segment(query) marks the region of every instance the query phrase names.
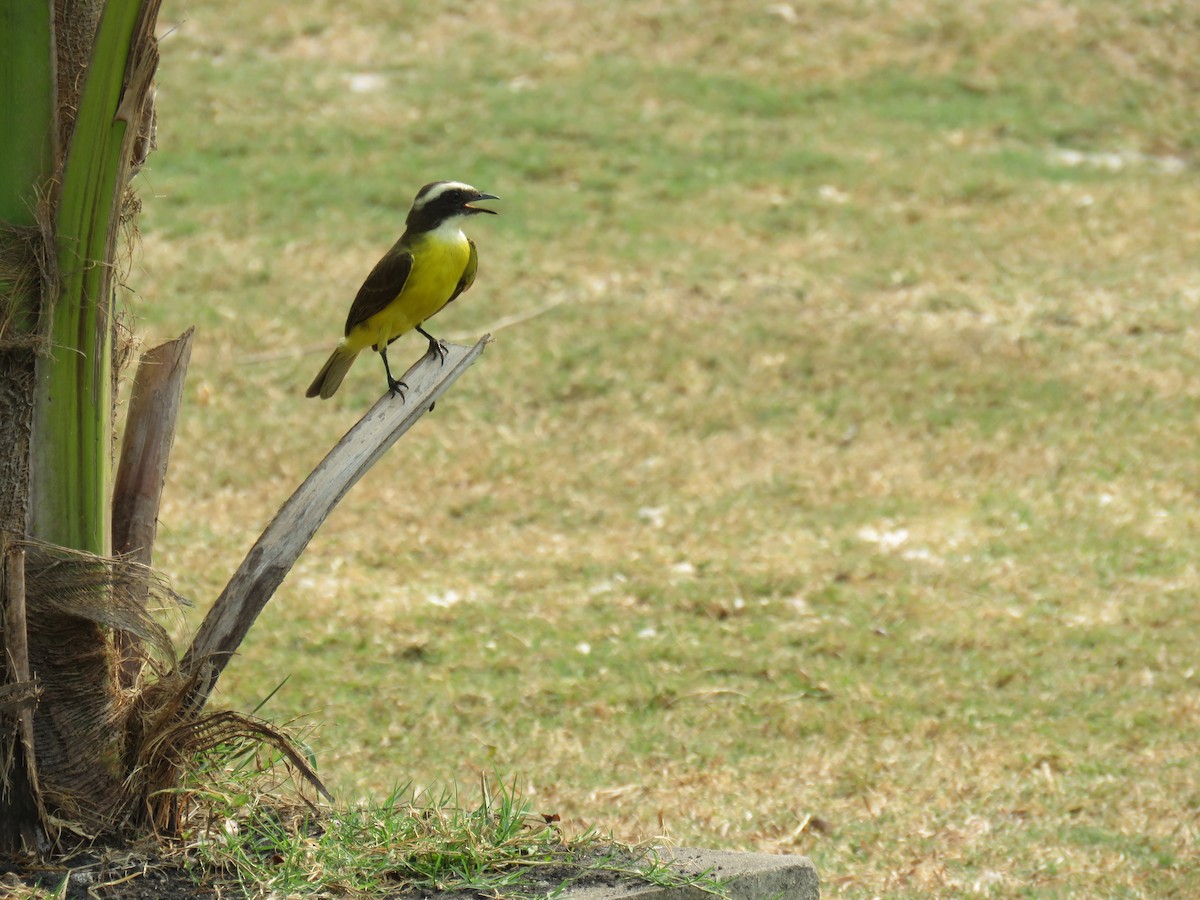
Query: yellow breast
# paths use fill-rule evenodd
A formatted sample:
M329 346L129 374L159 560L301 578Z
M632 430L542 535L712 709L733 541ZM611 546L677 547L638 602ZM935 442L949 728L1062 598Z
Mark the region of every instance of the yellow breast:
M456 225L452 228L441 228L416 236L410 247L413 260L412 268L399 296L385 308L353 329L361 333L366 342L380 347L413 329L438 312L452 296L467 266L470 255L470 245L462 231Z

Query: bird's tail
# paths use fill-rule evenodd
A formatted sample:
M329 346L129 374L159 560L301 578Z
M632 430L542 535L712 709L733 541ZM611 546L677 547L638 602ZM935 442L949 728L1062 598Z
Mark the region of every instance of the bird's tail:
M350 349L341 343L334 351L307 390L306 397L310 398L318 396L326 400L334 394L357 357L358 351Z

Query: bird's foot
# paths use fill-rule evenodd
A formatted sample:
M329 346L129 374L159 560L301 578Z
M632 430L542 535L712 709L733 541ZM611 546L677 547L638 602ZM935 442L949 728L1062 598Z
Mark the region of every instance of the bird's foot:
M440 364L444 364L445 359L448 353L448 347L444 341L436 338L429 338L429 346L426 354L431 353L437 356Z
M427 338L429 346L426 355L433 354L438 357L439 363L443 364L448 352L448 347L445 342L432 336L422 327L419 324L415 329L423 336Z
M388 389L391 396L399 395L402 402L405 400L405 391L409 388L405 382L396 380L389 375L388 378Z

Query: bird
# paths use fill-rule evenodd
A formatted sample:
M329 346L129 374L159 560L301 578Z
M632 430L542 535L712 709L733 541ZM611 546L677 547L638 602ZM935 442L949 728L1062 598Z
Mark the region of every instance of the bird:
M405 232L377 263L360 288L349 310L343 337L306 392L306 397L327 399L334 394L360 352L369 347L381 354L390 395L404 397L405 383L394 378L388 362L387 347L393 340L414 329L429 341L429 350L444 360L447 348L423 327L424 323L470 288L475 279L478 265L476 246L462 231L463 220L481 213L496 214L495 210L469 205L477 202L501 198L458 181L434 181L420 188L407 215Z

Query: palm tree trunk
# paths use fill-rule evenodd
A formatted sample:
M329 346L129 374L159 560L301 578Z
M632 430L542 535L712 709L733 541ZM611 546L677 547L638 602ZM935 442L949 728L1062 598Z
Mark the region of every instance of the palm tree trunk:
M104 558L110 551L110 479L113 438L114 272L121 226L129 207L128 180L133 149L146 116L157 55L153 34L159 0L111 0L107 2L0 0L0 117L7 129L0 151L0 530L17 540L31 539ZM31 835L53 836L50 822L69 818L86 831L111 824L111 798L125 776L123 730L111 727L121 714L104 607L108 578L101 566L82 582L96 597L98 612L90 613L86 600L44 576L27 578L28 656L42 693L36 711L0 717L0 851L39 851ZM35 760L22 748L21 720L31 715ZM0 644L13 645L19 625L6 614ZM0 684L20 681L16 668L0 656ZM3 591L0 604L9 610L13 600Z

